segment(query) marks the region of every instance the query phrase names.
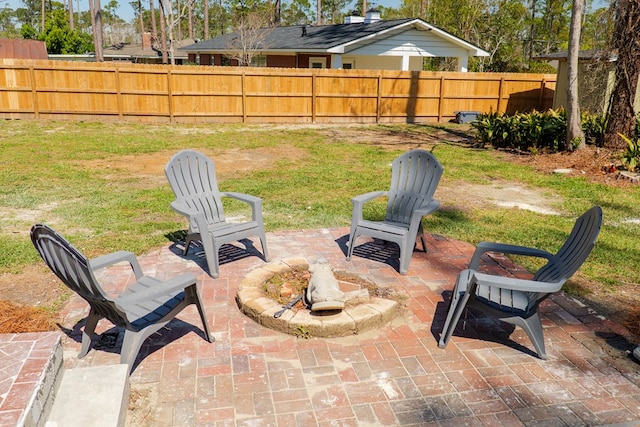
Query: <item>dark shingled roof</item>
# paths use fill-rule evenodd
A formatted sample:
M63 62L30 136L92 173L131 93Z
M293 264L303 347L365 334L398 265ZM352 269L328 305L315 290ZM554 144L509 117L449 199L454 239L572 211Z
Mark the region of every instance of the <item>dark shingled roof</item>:
M260 44L259 48L273 50L325 50L383 31L414 20L414 18L408 18L367 23L356 23L318 26L302 25L277 27L266 29L267 35ZM231 33L181 48L183 50L193 51L214 50L224 50L229 49L237 43L237 33ZM306 35L303 35L303 27L306 31Z
M592 60L590 59L598 60L617 61L617 56L616 52L613 52L601 50L581 50L578 54L579 60ZM539 60L566 60L568 57L568 51L563 51L559 52L538 55L533 58Z

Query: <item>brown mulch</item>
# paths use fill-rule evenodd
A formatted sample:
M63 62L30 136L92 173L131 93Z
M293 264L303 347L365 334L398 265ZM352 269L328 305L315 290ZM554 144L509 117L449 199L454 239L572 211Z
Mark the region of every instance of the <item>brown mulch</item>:
M0 300L0 313L3 313L0 317L0 334L16 333L39 332L51 331L56 329L56 322L57 314L42 308L13 303L14 302Z
M633 187L637 185L626 179L620 177L619 171L626 170L622 167L620 150L614 150L598 147L588 146L582 149L571 152L544 154L514 153L504 153L507 160L513 163L526 165L530 166L543 173L550 174L559 169L570 169L569 176L582 176L592 182L599 183L621 188Z

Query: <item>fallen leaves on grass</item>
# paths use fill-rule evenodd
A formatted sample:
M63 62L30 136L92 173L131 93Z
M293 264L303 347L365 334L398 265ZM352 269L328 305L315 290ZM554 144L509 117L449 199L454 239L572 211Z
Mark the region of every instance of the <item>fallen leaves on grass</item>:
M40 332L55 330L56 326L54 318L55 314L42 308L16 304L9 301L0 300L0 334L15 333Z

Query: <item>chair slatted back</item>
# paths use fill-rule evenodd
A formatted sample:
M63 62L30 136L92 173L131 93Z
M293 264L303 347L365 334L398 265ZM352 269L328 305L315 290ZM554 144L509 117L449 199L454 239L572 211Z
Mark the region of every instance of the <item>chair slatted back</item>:
M182 150L174 155L165 167L165 174L178 201L184 202L190 208L204 214L209 224L225 222L225 218L221 194L218 187L214 162L206 156L194 150ZM192 229L198 229L192 218Z
M580 267L588 257L594 246L601 227L602 219L602 209L598 206L594 206L583 214L576 222L569 236L563 245L550 262L537 271L533 280L548 282L564 282L570 278Z
M409 225L413 211L432 199L443 172L443 167L432 154L424 150L412 150L396 158L392 164L392 177L387 207L386 220Z
M118 326L125 326L127 321L125 313L119 309L105 293L95 278L87 260L82 254L65 239L46 225L36 224L31 228L31 239L34 246L46 264L62 282L88 302L94 311Z

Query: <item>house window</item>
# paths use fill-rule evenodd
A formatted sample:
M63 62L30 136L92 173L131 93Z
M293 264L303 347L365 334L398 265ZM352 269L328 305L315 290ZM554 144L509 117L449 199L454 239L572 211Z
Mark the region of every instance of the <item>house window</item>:
M326 58L322 57L311 57L309 60L309 68L316 68L314 69L326 68Z
M355 60L346 60L348 61L343 61L342 68L345 69L355 69Z
M266 56L262 55L256 55L251 58L251 66L256 67L266 67Z
M221 65L224 66L230 66L231 64L231 59L230 57L226 55L222 55L221 60Z

